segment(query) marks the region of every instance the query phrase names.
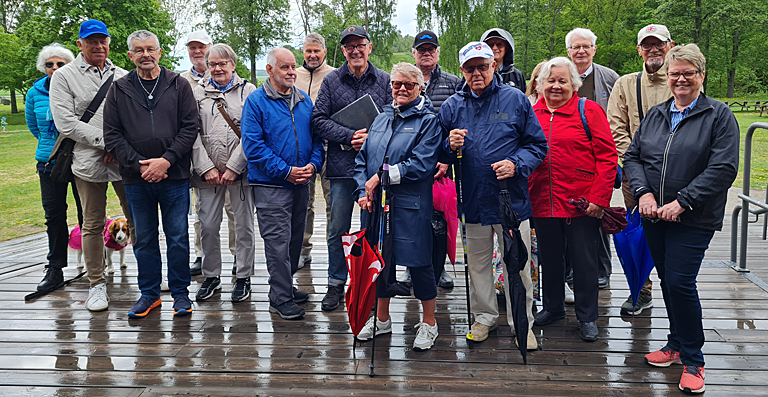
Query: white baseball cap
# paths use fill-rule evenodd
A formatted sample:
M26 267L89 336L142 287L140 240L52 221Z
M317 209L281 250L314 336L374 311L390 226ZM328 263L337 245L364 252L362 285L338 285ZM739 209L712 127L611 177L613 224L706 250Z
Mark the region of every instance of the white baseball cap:
M638 33L638 47L644 39L648 37L655 37L662 41L671 41L671 36L669 31L666 26L658 24L650 24L641 29Z
M189 43L194 42L199 42L205 45L209 45L212 44L212 40L205 31L196 31L189 34L186 41L185 45L189 45Z
M460 66L463 66L465 62L471 59L476 58L481 58L486 59L495 57L492 50L487 44L483 42L475 41L467 44L460 50L459 55Z

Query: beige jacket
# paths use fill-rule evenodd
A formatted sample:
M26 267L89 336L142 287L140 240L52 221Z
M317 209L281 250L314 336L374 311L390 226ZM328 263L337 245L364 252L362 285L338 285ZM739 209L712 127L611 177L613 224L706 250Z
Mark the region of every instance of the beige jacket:
M192 74L191 70L188 70L182 73L181 72L181 77L185 78L191 85L193 89L198 85L201 79L201 77L195 76L197 75ZM204 74L203 79L207 80L210 76L208 69Z
M607 114L618 153L622 162L636 130L639 126L640 120L637 108L637 75L641 72L636 72L622 76L616 81L608 103ZM673 95L667 86L666 67L662 68L654 74L643 73L641 84L641 90L643 114L646 115L652 107L669 99Z
M122 180L117 163L103 164L105 155L103 135L103 116L104 100L87 125L79 120L105 80L114 72L114 82L128 73L124 69L114 66L111 61L107 59L104 73L100 72L98 68L87 63L81 52L75 60L56 71L51 78L50 91L50 106L55 125L60 133L60 139L66 137L72 139L76 142L73 153L72 171L75 176L89 182L110 182Z
M309 95L313 104L315 103L322 81L327 74L336 69L326 64L325 59L319 67L312 71L306 68L306 63L301 67L296 70L297 76L295 86Z
M224 105L226 111L233 123L239 127L244 104L249 94L256 90L255 86L241 78L235 73L232 87L224 93L217 89L207 80L194 87L194 94L197 101L200 120L200 132L193 147L192 160L195 174L192 179L193 186L202 188L215 187L206 183L201 177L207 172L215 168L221 173L229 169L241 175L243 185L248 185L247 176L247 163L240 140L216 107L216 102L221 101Z

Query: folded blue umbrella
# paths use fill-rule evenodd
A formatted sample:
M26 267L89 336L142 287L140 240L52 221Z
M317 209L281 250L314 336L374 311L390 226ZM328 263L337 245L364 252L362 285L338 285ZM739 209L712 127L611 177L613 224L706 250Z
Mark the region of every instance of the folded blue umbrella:
M645 238L640 216L639 211L629 211L626 216L628 223L627 227L620 232L613 235L614 243L617 255L621 263L630 289L633 305L636 306L639 297L639 293L655 265L652 258Z

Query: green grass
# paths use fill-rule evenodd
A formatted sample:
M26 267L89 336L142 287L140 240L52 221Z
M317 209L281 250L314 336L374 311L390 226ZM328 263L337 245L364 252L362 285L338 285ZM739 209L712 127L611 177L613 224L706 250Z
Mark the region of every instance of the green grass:
M23 104L19 114L10 114L10 106L0 106L0 117L5 116L9 121L8 132L4 134L0 133L0 145L2 152L0 159L0 241L40 232L45 230L45 222L40 193L39 179L36 173L36 166L35 153L37 142L26 126L24 121ZM108 192L107 216L122 214L117 197L111 189ZM77 220L74 200L70 192L68 199L68 218L70 225L76 224Z
M0 115L9 118L8 134L0 134L0 145L2 152L0 159L0 241L45 231L44 216L40 196L39 180L35 168L36 163L34 156L37 142L25 126L22 106L20 114L10 114L10 107L0 105ZM768 182L768 130L757 130L753 138L752 161L752 177L751 188L763 190ZM754 112L736 113L742 135L740 160L743 159L743 144L747 129L753 122L768 122L768 114L760 117ZM116 196L110 188L108 192L108 203L107 216L114 216L122 213ZM68 219L71 225L76 224L76 210L71 193L68 199ZM743 164L739 166L739 174L734 184L741 188Z

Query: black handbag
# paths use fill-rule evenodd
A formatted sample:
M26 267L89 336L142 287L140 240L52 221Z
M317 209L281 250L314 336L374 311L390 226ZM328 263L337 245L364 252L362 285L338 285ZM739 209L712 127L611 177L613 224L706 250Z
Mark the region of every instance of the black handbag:
M50 178L56 182L63 183L74 181L74 176L71 169L73 158L73 150L75 145L75 141L69 138L62 138L55 153L48 161L48 165L52 164ZM96 112L106 96L114 78L114 72L102 85L97 93L80 119L83 122L87 124Z

